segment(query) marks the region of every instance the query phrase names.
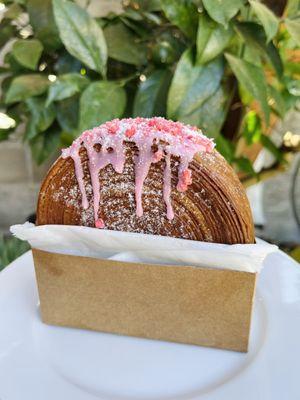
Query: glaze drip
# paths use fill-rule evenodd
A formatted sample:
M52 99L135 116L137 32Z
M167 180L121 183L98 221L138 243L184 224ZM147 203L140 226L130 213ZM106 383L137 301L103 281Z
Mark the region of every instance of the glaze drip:
M170 154L166 154L165 160L164 179L163 192L163 196L167 209L167 217L170 221L174 218L174 214L171 202L171 169Z
M115 119L97 127L86 131L67 148L62 151L62 158L71 157L74 161L76 177L82 197L82 205L85 210L89 207L84 180L84 174L80 156L80 150L83 146L87 150L89 168L93 193L93 209L96 228L104 228L104 222L99 216L100 190L99 172L110 163L117 173L123 173L125 158L124 142L133 142L139 151L135 159L135 191L136 213L139 218L143 215L142 199L143 185L152 163L158 162L164 158L165 164L163 179L163 197L166 205L167 217L170 221L174 218L174 214L171 202L171 156L179 157L177 190L183 192L187 190L192 181L191 171L188 167L195 154L199 152L211 152L214 147L213 141L202 134L197 128L177 122L170 121L159 117L154 118ZM153 152L153 146L157 147Z

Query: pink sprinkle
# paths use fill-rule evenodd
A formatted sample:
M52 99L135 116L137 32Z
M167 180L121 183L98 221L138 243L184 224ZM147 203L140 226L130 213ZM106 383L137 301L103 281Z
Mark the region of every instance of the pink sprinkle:
M133 119L129 119L133 121L137 124L139 124L145 121L145 118L141 117L137 117L132 120Z
M191 174L191 170L187 169L185 169L185 170L181 172L177 186L177 190L180 192L182 192L186 191L188 187L192 182Z
M130 127L130 128L126 130L125 135L126 137L131 138L136 132L136 130L134 126Z
M92 136L92 132L89 130L85 131L84 131L81 136L81 139L84 140L90 138Z
M98 219L95 223L95 227L99 229L103 229L105 226L104 221L102 219Z
M108 128L110 133L112 134L116 134L119 128L119 121L118 119L114 119L114 120L108 122L107 125Z
M179 126L177 126L173 128L171 133L175 136L179 136L182 135L182 128Z
M156 125L156 120L153 118L148 121L148 126L151 127L155 127Z

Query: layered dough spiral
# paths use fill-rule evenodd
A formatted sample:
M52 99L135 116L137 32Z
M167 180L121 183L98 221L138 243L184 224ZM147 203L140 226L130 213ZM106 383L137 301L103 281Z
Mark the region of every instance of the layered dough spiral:
M185 190L180 190L178 178L187 168L180 171L182 164L179 154L169 154L163 149L167 142L160 136L160 140L151 147L152 154L158 154L158 148L163 151L163 155L149 164L149 169L142 183L141 198L142 212L137 213L136 167L140 149L135 142L130 140L122 142L123 160L123 167L118 172L110 162L97 172L99 192L99 203L95 213L93 188L91 182L91 167L88 152L82 141L77 141L78 155L81 167L81 188L73 158L68 153L58 159L50 169L42 185L38 200L37 225L52 224L79 225L94 227L97 220L101 222L99 228L144 233L203 241L232 244L254 242L254 230L250 208L244 189L232 168L216 150L197 152L188 164L188 169L191 178L187 183ZM101 153L101 145L93 145L96 151ZM170 182L170 187L166 189L166 177ZM83 205L83 194L87 197ZM167 213L169 199L169 208L172 212ZM170 176L165 176L168 171Z

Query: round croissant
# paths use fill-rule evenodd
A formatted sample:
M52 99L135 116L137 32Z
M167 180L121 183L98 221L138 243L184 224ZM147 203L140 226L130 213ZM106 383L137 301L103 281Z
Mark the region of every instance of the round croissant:
M90 131L86 131L54 164L49 171L42 185L38 200L37 225L50 224L81 225L106 229L153 234L195 240L229 244L242 243L254 243L254 230L250 208L244 189L232 168L213 147L212 142L194 128L160 118L148 119L140 119L114 120ZM139 127L144 127L143 134L151 145L146 152L138 134ZM187 164L192 149L197 150ZM123 139L116 142L115 138L122 133ZM160 133L153 138L149 139L154 131ZM92 168L93 161L97 160L97 168ZM109 134L115 141L106 141ZM175 141L173 147L169 146L174 137ZM182 142L183 150L177 145ZM142 157L148 153L148 158Z

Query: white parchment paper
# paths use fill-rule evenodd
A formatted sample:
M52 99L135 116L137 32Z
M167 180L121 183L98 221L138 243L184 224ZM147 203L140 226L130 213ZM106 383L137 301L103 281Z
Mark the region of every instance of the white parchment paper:
M37 226L28 222L22 225L12 225L11 232L20 239L28 241L33 248L51 252L73 255L132 262L137 262L157 264L186 265L229 269L252 272L259 272L263 266L263 262L267 255L277 250L277 246L269 244L258 239L256 244L244 244L230 245L202 242L145 234L104 230L80 226L56 225L47 225Z

